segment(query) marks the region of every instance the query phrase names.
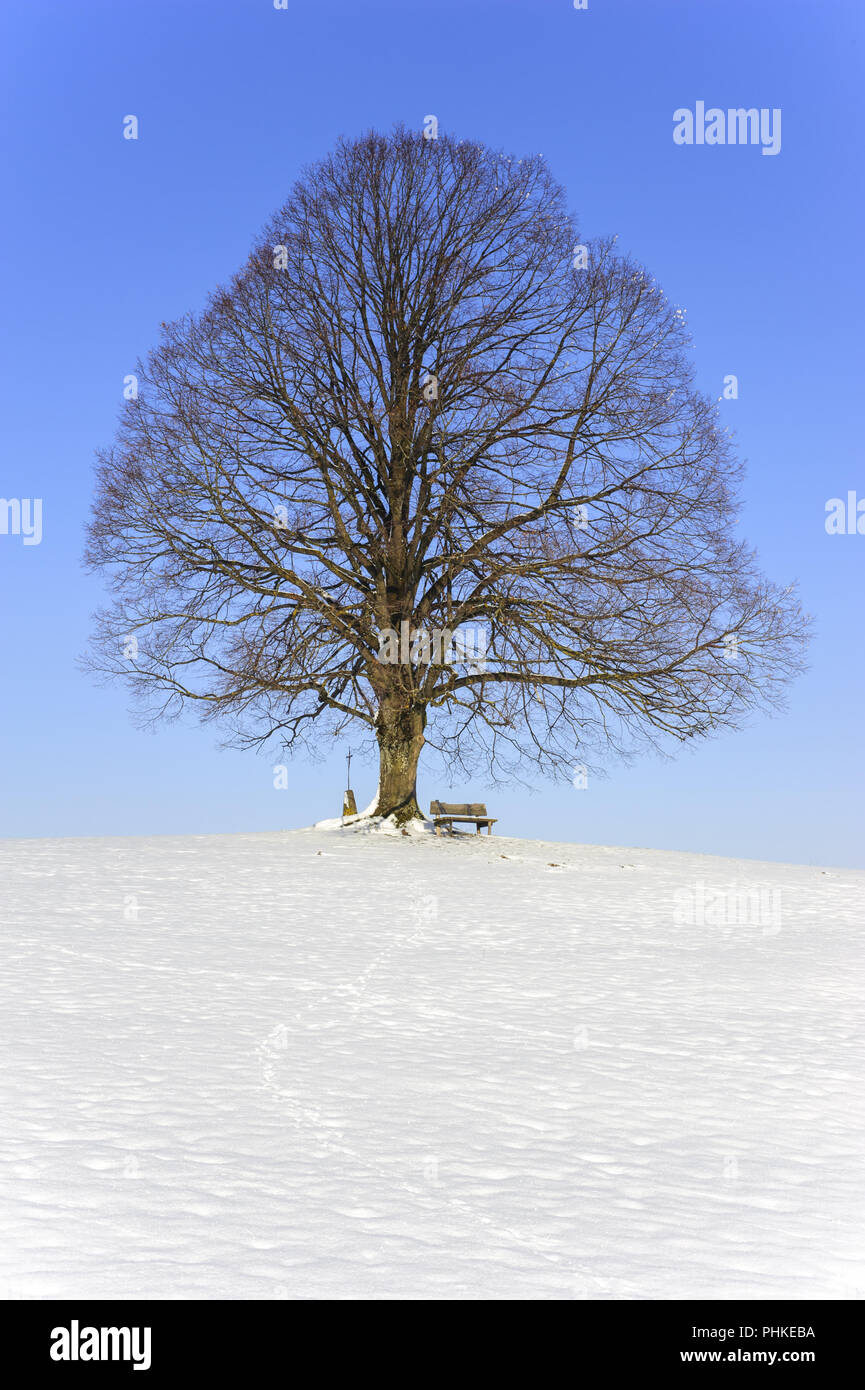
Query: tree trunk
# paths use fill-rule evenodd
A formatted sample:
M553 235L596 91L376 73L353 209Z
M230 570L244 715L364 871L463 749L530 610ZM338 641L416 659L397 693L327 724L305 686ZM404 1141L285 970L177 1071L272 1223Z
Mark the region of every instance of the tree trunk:
M425 716L422 709L399 709L386 698L380 708L377 723L377 735L380 757L379 793L374 815L393 816L399 825L416 818L423 818L416 799L416 781L418 761L424 741Z

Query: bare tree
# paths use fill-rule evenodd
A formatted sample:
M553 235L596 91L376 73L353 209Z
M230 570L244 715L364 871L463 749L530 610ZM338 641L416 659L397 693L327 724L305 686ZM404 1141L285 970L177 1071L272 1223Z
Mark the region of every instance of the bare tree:
M194 701L208 718L228 719L236 742L320 743L358 720L380 747L378 814L417 817L416 769L425 741L466 770L483 761L494 776L514 776L527 760L548 773L570 767L591 748L684 740L738 724L754 705L777 705L786 680L799 668L807 624L793 596L759 577L752 552L734 536L738 466L713 404L694 389L683 318L647 273L603 240L581 247L562 192L540 156L519 160L446 136L432 140L401 128L347 142L303 176L231 284L213 295L205 311L170 325L140 374L139 397L127 403L115 447L102 456L87 560L110 575L117 603L99 616L94 665L129 677L152 714L172 714ZM473 662L424 636L464 632L468 624L485 635ZM409 637L395 659L382 660L384 634Z

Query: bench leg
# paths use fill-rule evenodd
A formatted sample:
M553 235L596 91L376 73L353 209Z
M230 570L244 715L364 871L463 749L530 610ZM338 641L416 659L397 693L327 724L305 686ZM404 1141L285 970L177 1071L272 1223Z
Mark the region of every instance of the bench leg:
M487 833L489 837L490 834L491 836L492 828L491 824L488 824L487 829Z

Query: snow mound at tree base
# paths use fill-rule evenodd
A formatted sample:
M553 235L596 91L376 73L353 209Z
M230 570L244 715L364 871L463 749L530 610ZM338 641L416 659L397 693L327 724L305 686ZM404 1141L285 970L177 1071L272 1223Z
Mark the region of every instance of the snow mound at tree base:
M861 908L865 874L689 855L481 837L444 838L317 829L256 835L2 842L6 926L0 1000L6 1040L0 1135L0 1296L31 1298L853 1298L863 1294Z
M330 818L315 823L312 829L316 831L344 831L356 834L378 834L388 836L409 835L416 836L434 833L434 823L430 820L416 818L400 825L393 816L383 817L365 812L339 818Z

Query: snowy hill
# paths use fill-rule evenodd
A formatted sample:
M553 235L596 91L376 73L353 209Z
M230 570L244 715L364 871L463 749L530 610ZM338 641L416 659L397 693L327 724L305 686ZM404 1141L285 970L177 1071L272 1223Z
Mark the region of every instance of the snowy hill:
M469 837L455 841L320 829L246 836L5 842L0 846L5 901L1 1012L6 1040L0 1147L0 1294L9 1297L363 1297L430 1298L855 1297L863 1294L861 952L864 874L656 852Z

